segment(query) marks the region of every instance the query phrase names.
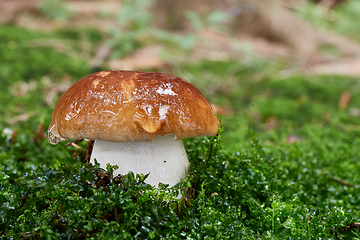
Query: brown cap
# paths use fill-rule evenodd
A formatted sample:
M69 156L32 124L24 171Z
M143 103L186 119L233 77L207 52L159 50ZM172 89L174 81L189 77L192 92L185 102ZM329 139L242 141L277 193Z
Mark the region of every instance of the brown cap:
M217 134L219 122L207 100L198 89L182 78L162 73L131 71L102 71L85 77L73 85L61 96L54 109L48 132L58 139L86 139L112 141L144 141L153 140L156 136L172 134L178 139L199 136L212 136Z

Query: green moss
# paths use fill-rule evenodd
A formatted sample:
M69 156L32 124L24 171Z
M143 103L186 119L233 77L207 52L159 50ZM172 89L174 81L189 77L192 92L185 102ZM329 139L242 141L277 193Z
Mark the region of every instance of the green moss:
M0 238L20 239L166 239L351 239L360 238L355 223L360 221L360 167L358 154L360 133L359 120L349 109L359 107L360 102L357 79L338 77L298 76L283 80L276 73L282 66L261 61L255 63L202 61L196 64L178 66L173 70L176 74L189 80L201 90L210 101L228 110L226 114L220 116L224 131L215 138L203 137L183 140L192 166L187 177L181 184L172 188L165 186L155 188L144 183L144 176L135 176L130 173L122 180L101 177L99 166L81 163L85 156L86 143L79 143L81 150L61 143L55 146L49 144L43 136L47 132L38 127L43 124L45 128L49 124L53 106L44 100L44 95L49 88L42 80L44 76L57 83L67 74L75 81L91 72L85 61L61 54L51 47L41 48L28 47L29 40L56 38L76 41L77 33L70 30L48 33L36 33L10 26L0 28L0 38L5 44L0 46L0 54L7 62L0 66L6 72L0 71L5 86L0 89L0 204ZM338 104L341 95L347 91L352 95L346 109L339 109ZM191 190L191 198L178 200L173 199L184 186ZM36 87L22 94L13 94L18 84L32 84ZM28 119L10 124L9 119L24 113L29 114ZM96 32L88 31L90 42L97 43L101 38ZM290 143L287 137L295 137L296 143ZM80 49L79 45L74 45L74 49ZM17 136L10 130L17 130Z
M319 141L327 137L326 133L315 132L319 136L308 142L289 146L282 146L275 150L264 147L257 136L249 131L252 146L243 151L233 154L226 154L218 148L222 146L220 138L204 138L185 141L191 164L190 174L182 183L193 188L193 198L185 204L183 200L171 200L171 196L176 196L180 186L169 189L165 187L157 189L141 182L141 177L130 174L125 177L120 184L114 182L107 184L105 189L99 185L96 167L78 162L73 164L72 157L66 154L61 157L65 162L54 169L42 164L30 171L23 169L20 164L13 160L13 167L24 174L16 177L6 168L2 170L0 190L2 198L0 226L3 236L16 237L27 235L31 237L74 238L104 238L118 236L122 238L207 238L231 239L244 238L309 238L318 237L353 236L354 231L346 232L345 227L360 217L358 208L359 182L352 177L358 174L359 167L357 163L355 153L359 146L355 144L349 149L343 140L334 140L320 145ZM323 148L331 147L340 152L347 161L335 160L331 153ZM346 187L331 178L337 178L351 182L354 186ZM9 143L3 140L0 145L7 147L15 143ZM28 160L36 165L36 159ZM43 154L49 156L53 154Z
M0 49L0 59L2 59L0 66L0 75L2 87L0 89L0 126L3 126L8 120L25 113L31 117L40 115L43 120L48 117L52 110L46 102L47 91L50 91L48 84L44 83L43 79L47 78L49 83L53 85L60 85L63 78L70 75L73 82L89 74L91 70L88 65L84 60L67 55L56 49L51 45L37 46L33 42L44 42L51 43L51 41L60 44L72 40L64 37L69 37L66 31L48 34L28 31L28 30L8 25L0 27L0 42L2 42ZM32 83L33 87L26 91L26 94L14 94L14 91L19 90L23 83ZM92 38L96 39L95 34L88 33ZM76 39L76 36L72 33L71 37ZM77 39L81 37L78 34Z
M50 47L37 47L33 43L34 40L44 40L57 37L56 35L39 33L17 28L10 26L4 26L0 28L0 40L3 44L0 50L0 57L2 61L0 68L1 77L5 86L10 83L16 81L28 81L34 79L39 79L44 76L50 75L53 77L62 77L66 74L76 77L79 77L88 72L87 66L85 62L78 59L75 59L60 53L50 46Z

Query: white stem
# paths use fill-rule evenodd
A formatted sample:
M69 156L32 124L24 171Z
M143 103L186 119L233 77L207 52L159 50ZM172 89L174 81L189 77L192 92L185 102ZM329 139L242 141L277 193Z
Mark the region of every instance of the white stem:
M180 182L181 179L185 177L189 166L189 162L183 145L181 140L175 140L174 136L170 135L165 136L158 136L152 141L143 142L139 141L129 142L110 142L99 140L95 140L90 162L94 163L94 159L96 158L102 168L106 168L106 164L108 163L119 166L118 170L114 171L114 177L118 174L127 174L130 170L136 174L142 173L146 174L150 172L150 174L145 182L157 187L160 182L172 186Z

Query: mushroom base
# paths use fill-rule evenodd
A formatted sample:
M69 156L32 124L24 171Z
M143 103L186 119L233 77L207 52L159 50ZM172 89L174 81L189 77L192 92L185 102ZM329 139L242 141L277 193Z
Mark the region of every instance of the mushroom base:
M189 162L183 144L181 140L175 140L175 136L171 135L164 136L158 136L153 141L147 142L111 142L99 140L95 140L90 162L94 163L94 159L96 159L102 168L106 168L106 163L119 166L119 169L114 171L114 176L120 174L124 175L131 171L135 174L143 173L144 174L150 173L145 182L157 187L160 182L172 186L180 182L186 175L189 166Z

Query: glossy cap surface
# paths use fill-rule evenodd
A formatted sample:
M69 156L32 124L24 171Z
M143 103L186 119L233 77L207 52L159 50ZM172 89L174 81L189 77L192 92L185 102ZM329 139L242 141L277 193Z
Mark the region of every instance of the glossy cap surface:
M217 134L219 122L207 100L198 89L183 79L175 76L162 73L158 73L131 71L102 71L85 77L73 85L61 96L54 109L51 123L48 130L56 139L96 139L108 141L152 141L156 136L172 134L178 139L199 136L212 136Z

